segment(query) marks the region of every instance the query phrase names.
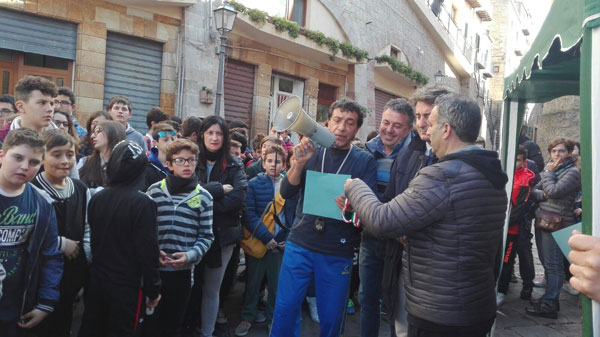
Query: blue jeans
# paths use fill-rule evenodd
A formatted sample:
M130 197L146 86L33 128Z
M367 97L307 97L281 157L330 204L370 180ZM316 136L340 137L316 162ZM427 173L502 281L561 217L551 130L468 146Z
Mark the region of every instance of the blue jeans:
M545 293L542 297L542 303L553 307L558 301L564 278L563 255L559 247L553 238L552 233L542 230L536 230L536 235L539 234L541 243L542 255L544 260L543 264L545 271L547 281Z
M273 325L270 333L270 337L281 337L300 336L300 321L301 305L310 284L313 280L316 292L318 314L320 321L320 337L327 337L340 336L342 322L347 304L347 296L352 266L352 258L346 258L322 254L310 251L288 241L286 245L279 278Z
M359 295L359 301L361 306L360 319L361 337L374 337L378 336L380 323L380 308L381 288L383 267L385 255L385 242L363 234L360 247L359 260L359 274L360 278ZM394 313L387 313L391 315Z

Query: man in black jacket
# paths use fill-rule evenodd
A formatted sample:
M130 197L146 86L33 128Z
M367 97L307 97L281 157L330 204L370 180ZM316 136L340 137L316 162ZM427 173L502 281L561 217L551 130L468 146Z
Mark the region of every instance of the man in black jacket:
M524 146L526 148L528 155L528 159L534 161L539 171L540 170L544 170L545 166L544 160L540 149L538 145L534 142L525 134L523 129L519 139L519 144Z
M502 168L495 152L482 149L474 144L481 126L481 113L475 101L457 94L447 94L437 98L428 123L429 127L427 133L433 150L440 159L437 163L421 169L405 191L386 204L382 204L363 182L358 179L349 179L345 186L346 195L360 219L364 230L379 238L392 238L407 235L406 252L403 258L403 269L408 317L408 336L485 336L493 324L496 315L495 288L495 267L501 245L507 202L505 186L508 179Z
M390 179L384 194L382 201L387 202L403 192L407 188L409 183L416 175L420 169L433 163L436 159L429 144L429 137L427 133L428 125L427 123L436 98L449 92L448 88L434 84L422 87L411 96L410 101L415 107L415 135L412 140L404 150L399 152L390 171ZM406 336L407 331L406 312L404 301L404 287L400 274L402 266L403 239L399 238L395 240L387 240L383 269L382 284L382 296L385 310L394 317L396 337Z
M159 249L157 235L157 212L155 202L145 194L138 191L138 185L144 177L143 173L147 163L145 152L139 144L129 140L124 140L116 145L107 164L107 173L109 180L109 186L93 196L89 204L88 219L91 231L92 263L90 267L90 278L85 301L85 309L79 336L134 336L140 315L141 296L146 296L148 308L156 307L160 299Z

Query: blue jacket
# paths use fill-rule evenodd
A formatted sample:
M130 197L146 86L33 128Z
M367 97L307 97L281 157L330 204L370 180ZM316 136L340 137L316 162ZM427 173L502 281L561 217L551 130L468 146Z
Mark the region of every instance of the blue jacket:
M250 180L248 184L248 191L246 201L246 229L253 234L266 245L272 238L278 242L286 241L289 231L283 228L274 236L260 220L264 210L272 200L275 192L272 178L264 173L259 173L256 177ZM285 217L279 219L288 227L292 225L295 217L297 202L297 196L286 200L284 207L284 213Z
M62 277L63 269L63 260L61 252L57 248L58 245L57 240L58 236L56 218L54 209L47 199L44 198L37 188L28 183L26 188L34 188L34 196L39 209L34 230L29 242L26 269L26 283L21 310L21 314L27 313L35 308L48 312L52 312L60 299L59 286Z

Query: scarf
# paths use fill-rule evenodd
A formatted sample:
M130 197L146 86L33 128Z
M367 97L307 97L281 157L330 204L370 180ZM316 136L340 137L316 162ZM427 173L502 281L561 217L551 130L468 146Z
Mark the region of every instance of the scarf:
M196 174L189 178L178 177L171 174L168 174L166 178L166 185L167 189L171 195L179 194L184 193L188 193L192 191L197 187L198 183L198 179Z

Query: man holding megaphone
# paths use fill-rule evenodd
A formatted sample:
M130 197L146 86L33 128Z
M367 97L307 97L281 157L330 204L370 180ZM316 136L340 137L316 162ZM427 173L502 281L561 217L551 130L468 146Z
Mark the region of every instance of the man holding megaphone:
M343 188L333 194L325 191L329 181L336 180L336 175L345 175L362 179L374 192L376 188L376 161L372 155L351 145L363 121L360 104L350 99L341 99L330 105L327 129L335 139L333 147L315 146L308 137L316 138L308 134L293 150L297 159L288 172L281 185L280 191L283 198L287 199L300 193L298 209L286 246L281 269L271 336L300 336L300 316L301 304L310 283L314 279L320 323L320 336L340 336L347 300L354 248L360 243L360 230L343 222L340 209L334 216L318 215L320 210L309 210L305 202L309 203L309 198L323 198L323 205L336 207L336 197L343 195ZM323 138L313 139L318 144L324 144ZM308 191L316 189L324 193L312 194ZM327 130L318 129L314 134L320 135ZM286 113L289 120L296 113ZM308 121L314 127L314 121ZM299 132L298 128L290 127Z

